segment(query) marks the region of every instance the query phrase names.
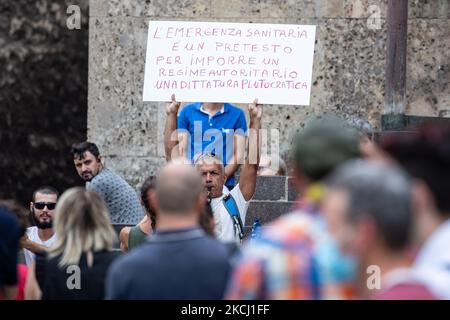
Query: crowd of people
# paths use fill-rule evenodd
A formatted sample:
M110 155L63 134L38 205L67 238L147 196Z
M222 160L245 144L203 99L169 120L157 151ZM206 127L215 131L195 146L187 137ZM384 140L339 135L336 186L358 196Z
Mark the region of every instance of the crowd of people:
M0 200L0 298L5 299L193 299L450 299L450 253L447 249L450 237L450 129L435 125L423 126L406 135L389 134L378 138L368 122L359 119L347 121L334 117L322 117L312 120L294 136L288 165L278 157L261 157L261 128L264 108L256 100L248 105L248 127L243 110L227 103L195 103L182 107L172 95L172 101L167 104L164 137L167 163L154 177L146 177L139 194L119 175L105 165L98 147L92 141L73 145L71 152L76 170L87 186L70 188L61 194L51 186L38 187L31 196L29 211L13 200ZM258 175L283 175L290 172L299 196L291 211L264 225L258 235L250 240L245 238L245 222L249 204L255 192ZM123 228L118 237L112 225L141 220L136 225ZM18 252L23 252L25 264L18 263Z

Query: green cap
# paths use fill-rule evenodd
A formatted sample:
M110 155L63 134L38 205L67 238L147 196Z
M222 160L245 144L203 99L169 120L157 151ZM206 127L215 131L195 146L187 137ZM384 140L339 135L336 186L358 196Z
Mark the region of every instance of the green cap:
M329 116L313 120L307 124L305 128L295 136L293 143L294 157L295 164L305 176L314 181L320 180L330 173L336 167L350 159L361 156L359 145L360 140L358 131L348 126L344 121L339 118Z

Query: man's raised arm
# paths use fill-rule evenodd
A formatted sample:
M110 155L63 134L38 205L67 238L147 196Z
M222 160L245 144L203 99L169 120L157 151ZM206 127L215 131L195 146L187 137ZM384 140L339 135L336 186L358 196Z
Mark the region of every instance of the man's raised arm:
M259 104L256 98L253 103L249 104L248 108L250 119L250 124L248 132L248 152L246 160L239 179L239 185L245 200L248 201L253 197L256 187L256 179L259 163L261 143L260 135L262 112L262 105Z
M166 119L164 133L164 143L166 160L169 161L173 158L179 155L178 151L176 147L179 142L176 131L177 129L177 116L180 105L180 103L176 101L174 93L171 97L171 102L168 103L166 107Z

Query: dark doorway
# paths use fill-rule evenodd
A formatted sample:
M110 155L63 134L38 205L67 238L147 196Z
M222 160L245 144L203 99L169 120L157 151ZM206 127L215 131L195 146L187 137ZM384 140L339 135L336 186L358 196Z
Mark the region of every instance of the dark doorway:
M28 203L34 189L41 185L47 184L55 187L61 192L69 187L82 184L75 171L69 152L72 143L86 139L87 127L88 34L88 0L71 1L55 0L30 1L26 0L5 0L0 2L0 198L15 199L24 204ZM65 23L71 15L66 12L69 5L78 5L81 10L81 28L70 30Z

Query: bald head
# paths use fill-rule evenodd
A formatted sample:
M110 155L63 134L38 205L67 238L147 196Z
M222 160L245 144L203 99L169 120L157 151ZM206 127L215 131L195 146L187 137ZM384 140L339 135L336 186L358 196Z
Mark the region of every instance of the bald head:
M177 162L170 162L158 173L156 184L156 196L159 206L161 212L172 214L182 214L191 212L196 209L202 195L202 180L200 175L195 168L188 164Z

